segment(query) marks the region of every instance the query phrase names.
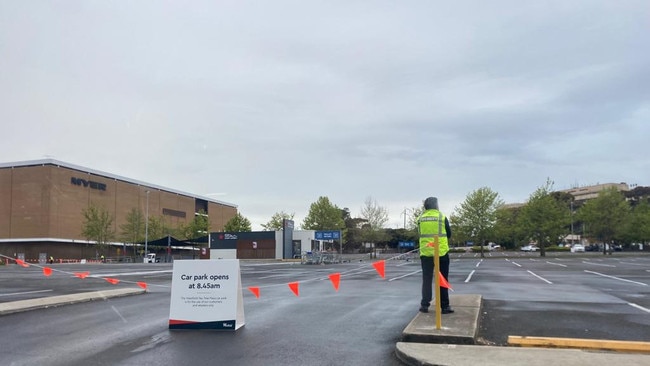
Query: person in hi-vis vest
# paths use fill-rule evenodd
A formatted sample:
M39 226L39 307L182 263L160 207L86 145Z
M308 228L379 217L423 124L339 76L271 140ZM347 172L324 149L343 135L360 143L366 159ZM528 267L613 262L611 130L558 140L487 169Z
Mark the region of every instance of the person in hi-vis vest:
M424 202L424 211L418 219L419 243L419 248L422 272L422 295L419 312L427 313L432 300L432 296L434 269L434 248L433 244L436 234L438 237L440 272L447 280L449 271L449 240L451 237L451 228L448 220L439 210L438 205L438 201L436 197L428 197ZM455 311L450 307L448 289L441 286L440 291L440 297L441 311L444 315Z

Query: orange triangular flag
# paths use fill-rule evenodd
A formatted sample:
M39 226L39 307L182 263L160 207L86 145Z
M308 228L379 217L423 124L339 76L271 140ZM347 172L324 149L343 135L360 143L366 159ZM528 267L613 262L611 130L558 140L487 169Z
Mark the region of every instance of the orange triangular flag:
M16 263L22 266L23 267L29 267L29 264L28 264L24 261L20 259L15 259Z
M440 271L439 273L439 279L440 285L441 287L449 289L453 291L452 287L450 286L448 282L445 278L443 274Z
M329 274L329 279L330 279L336 291L340 290L339 289L340 281L340 273Z
M289 287L292 291L298 298L299 294L299 282L293 282L288 284Z
M377 261L372 264L373 266L382 278L385 278L385 260L379 260L381 261Z
M260 288L258 287L248 287L249 290L254 294L256 298L260 298Z
M74 275L79 278L83 279L87 277L88 275L89 277L89 272L75 272Z
M104 278L106 281L110 283L115 285L119 283L120 281L120 280L112 278Z
M143 282L137 282L137 285L142 288L146 290L147 288L147 283Z
M43 267L43 272L45 276L51 276L52 272L52 269L48 267Z

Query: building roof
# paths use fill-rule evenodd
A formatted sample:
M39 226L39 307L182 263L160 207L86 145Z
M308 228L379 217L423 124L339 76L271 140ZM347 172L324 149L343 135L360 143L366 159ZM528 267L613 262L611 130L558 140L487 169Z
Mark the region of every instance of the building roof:
M213 199L209 197L194 194L141 181L105 172L52 159L41 159L35 160L14 162L0 163L0 169L7 168L11 168L50 165L67 168L91 174L125 182L145 187L192 197L219 204L236 208L238 207L237 205L218 200Z
M598 197L599 193L605 189L616 188L618 191L623 192L629 191L629 187L627 183L622 182L620 183L608 183L585 186L562 190L559 192L564 192L573 195L576 201L580 201L592 199Z

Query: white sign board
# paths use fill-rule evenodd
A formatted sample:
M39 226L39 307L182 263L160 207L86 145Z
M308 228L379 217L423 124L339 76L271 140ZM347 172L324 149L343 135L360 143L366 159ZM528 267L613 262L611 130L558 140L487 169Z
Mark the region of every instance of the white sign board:
M176 260L173 264L173 271L170 306L169 329L203 329L236 330L245 324L239 260L233 259L226 260Z

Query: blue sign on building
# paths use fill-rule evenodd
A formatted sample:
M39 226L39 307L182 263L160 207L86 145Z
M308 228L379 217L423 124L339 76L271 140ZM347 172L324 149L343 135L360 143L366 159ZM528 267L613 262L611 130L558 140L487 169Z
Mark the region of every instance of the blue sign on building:
M340 231L338 230L333 230L331 231L316 231L315 234L315 239L318 240L339 240L340 238Z
M399 243L399 247L402 248L414 248L414 242L409 241L405 242L401 241Z

